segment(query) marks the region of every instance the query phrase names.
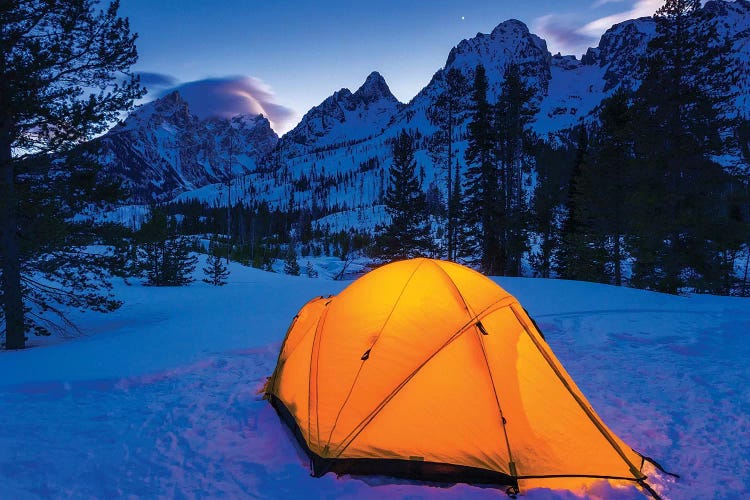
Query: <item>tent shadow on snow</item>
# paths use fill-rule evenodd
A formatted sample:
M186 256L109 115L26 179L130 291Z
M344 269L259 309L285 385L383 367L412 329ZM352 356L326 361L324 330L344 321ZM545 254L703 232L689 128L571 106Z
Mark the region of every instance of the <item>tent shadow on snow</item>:
M293 320L280 351L276 368L265 388L265 395L291 430L310 462L315 477L330 473L377 477L362 480L376 485L384 476L451 486L457 482L506 488L510 495L532 487L580 491L636 486L658 498L658 494L645 479L660 466L622 442L602 421L555 356L536 325L516 299L483 275L455 263L425 259L415 259L386 265L361 277L335 297L318 297L307 303Z

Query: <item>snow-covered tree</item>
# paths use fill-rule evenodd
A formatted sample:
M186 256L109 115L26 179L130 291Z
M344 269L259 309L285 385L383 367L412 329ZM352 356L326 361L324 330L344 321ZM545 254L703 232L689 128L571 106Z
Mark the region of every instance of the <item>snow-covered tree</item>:
M152 208L149 217L143 224L137 234L139 266L149 285L156 286L184 286L194 281L193 274L197 261L197 257L191 254L191 241L186 237L177 234L176 223L162 209Z
M227 279L230 274L230 272L226 265L223 263L222 258L214 253L210 253L208 258L206 267L203 268L204 275L203 282L217 286L222 286L227 284Z
M290 242L289 246L284 262L284 273L289 275L300 276L301 270L297 258L296 251L292 242Z

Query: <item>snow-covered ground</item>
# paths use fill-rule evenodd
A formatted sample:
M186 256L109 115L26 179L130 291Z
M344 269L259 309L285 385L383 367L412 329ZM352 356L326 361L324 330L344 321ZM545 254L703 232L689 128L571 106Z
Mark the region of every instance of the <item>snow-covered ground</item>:
M384 478L310 477L307 461L271 407L257 393L275 365L277 352L292 316L310 297L339 293L347 282L286 276L233 265L229 285L217 288L198 282L183 288L152 288L118 282L115 290L126 305L110 315L74 313L88 336L60 341L31 340L39 346L22 352L0 352L0 498L74 497L79 498L136 497L205 498L210 497L311 498L455 498L504 496L495 489L466 485L438 486ZM553 349L607 424L625 441L683 477L675 482L657 479L657 488L669 498L739 498L750 494L750 300L707 296L677 297L624 288L560 280L498 279L499 284L518 297L538 322ZM641 492L600 487L588 493L592 497L642 498ZM525 498L576 498L568 492L536 490L524 492Z

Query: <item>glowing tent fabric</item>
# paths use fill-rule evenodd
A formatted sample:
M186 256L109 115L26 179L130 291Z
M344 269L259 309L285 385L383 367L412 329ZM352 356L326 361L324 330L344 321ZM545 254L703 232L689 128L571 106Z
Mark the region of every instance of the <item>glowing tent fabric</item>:
M310 455L315 476L328 472L385 474L431 480L494 483L515 487L540 486L572 488L605 478L613 483L637 483L653 492L645 482L644 458L619 439L598 417L517 300L483 275L454 263L425 259L415 259L386 265L363 276L335 297L313 299L302 308L290 327L280 353L277 366L266 387L266 394Z

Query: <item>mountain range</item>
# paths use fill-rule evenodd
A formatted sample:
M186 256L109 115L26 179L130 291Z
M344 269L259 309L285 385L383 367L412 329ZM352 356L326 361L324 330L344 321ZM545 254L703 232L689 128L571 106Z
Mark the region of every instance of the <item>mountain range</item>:
M449 52L446 63L408 104L397 101L381 74L373 71L355 92L342 88L308 111L297 126L279 139L264 116L241 116L201 120L192 114L187 104L176 91L140 107L123 122L98 139L101 159L107 170L121 178L130 189L132 204L194 199L221 205L227 179L236 179L232 199L250 202L265 201L272 205L287 204L292 196L296 203L305 203L329 209L325 223L343 227L377 222L382 216L381 200L384 187L384 169L390 163L390 139L403 128L427 137L435 131L425 114L445 87L446 72L455 67L471 82L476 64L484 64L489 81L489 101L497 99L508 62L517 63L525 80L534 87L539 110L532 125L535 133L549 141L581 121L596 119L597 106L621 84L637 86L637 70L650 40L656 35L654 18L646 17L618 23L604 33L597 47L589 49L582 57L550 53L544 40L531 32L524 23L512 19L501 23L490 33L463 40ZM729 1L711 0L702 7L716 20L720 31L734 39L734 56L741 69L736 110L747 116L750 109L750 0ZM443 172L435 168L422 142L416 156L425 185L442 186ZM461 140L457 145L459 156L467 145Z

